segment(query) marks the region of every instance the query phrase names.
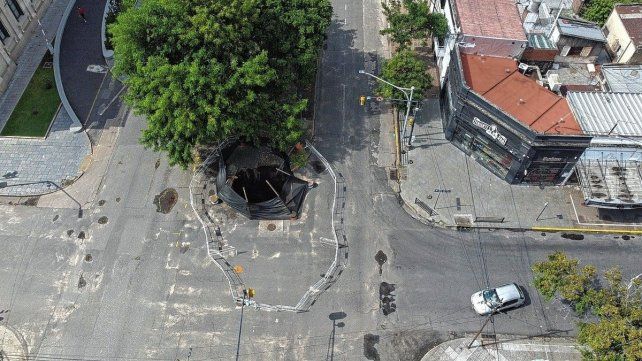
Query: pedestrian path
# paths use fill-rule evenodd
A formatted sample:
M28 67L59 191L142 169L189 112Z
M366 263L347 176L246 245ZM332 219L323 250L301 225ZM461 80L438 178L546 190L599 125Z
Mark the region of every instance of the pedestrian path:
M483 361L529 361L536 360L559 361L570 361L581 360L581 354L577 347L572 341L565 339L516 339L500 338L483 344L477 341L469 348L467 348L473 338L460 338L444 342L432 349L420 361L464 361L468 360Z

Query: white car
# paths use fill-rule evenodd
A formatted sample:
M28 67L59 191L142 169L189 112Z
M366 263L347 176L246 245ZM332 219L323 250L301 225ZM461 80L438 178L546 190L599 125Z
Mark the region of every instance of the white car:
M480 315L487 315L494 311L497 312L520 306L526 301L523 293L519 286L514 283L510 283L493 289L486 289L476 293L471 296L471 300L474 311Z

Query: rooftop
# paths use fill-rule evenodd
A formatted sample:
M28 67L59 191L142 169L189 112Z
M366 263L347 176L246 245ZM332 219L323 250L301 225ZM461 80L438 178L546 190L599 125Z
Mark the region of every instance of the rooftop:
M642 137L642 94L638 93L581 92L568 92L567 98L574 114L581 127L587 134L600 135L618 135L628 137Z
M528 46L537 49L542 49L557 50L557 48L545 35L541 34L528 34Z
M455 0L455 6L457 11L462 32L467 35L507 39L521 40L526 41L526 37L521 22L517 7L514 1L510 0Z
M601 29L597 24L585 21L560 17L557 22L559 30L562 35L597 41L602 42L606 42L606 38Z
M609 88L612 92L619 92L642 93L642 65L628 65L611 64L607 65L603 65L601 71L606 81Z
M642 4L636 4L624 5L620 4L615 7L615 9L618 13L623 24L627 31L629 35L633 40L636 45L642 45Z
M553 134L576 135L582 134L582 130L573 115L565 98L558 95L541 86L534 80L518 71L518 64L514 59L470 54L461 54L461 60L465 80L470 88L500 109L534 131L543 134Z

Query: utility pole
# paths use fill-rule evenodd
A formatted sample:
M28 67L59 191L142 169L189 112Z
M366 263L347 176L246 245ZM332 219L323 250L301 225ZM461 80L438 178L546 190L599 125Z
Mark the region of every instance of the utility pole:
M402 128L399 132L400 140L400 144L403 144L405 141L406 129L411 108L412 104L412 99L415 88L414 86L407 88L400 87L392 83L373 74L369 73L364 70L359 70L359 74L364 74L384 83L391 86L396 89L402 92L406 98L406 110ZM397 122L397 119L394 120Z
M467 348L470 349L478 336L480 335L485 327L491 319L496 313L496 311L494 310L492 310L478 332L477 332L472 341L468 344Z
M240 345L242 332L242 328L244 311L244 307L246 304L246 300L250 302L251 298L255 297L255 291L252 287L247 289L243 289L243 295L241 309L241 314L239 326L239 330L237 343L236 360L237 361L239 360L240 354Z

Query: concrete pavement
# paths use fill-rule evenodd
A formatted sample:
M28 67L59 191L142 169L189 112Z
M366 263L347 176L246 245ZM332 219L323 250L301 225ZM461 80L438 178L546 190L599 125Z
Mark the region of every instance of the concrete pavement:
M571 185L565 186L510 185L498 178L472 158L459 150L444 137L438 100L433 98L425 101L421 114L418 118L415 127L413 146L407 155L412 164L407 165L407 179L401 180L401 195L405 203L420 217L434 223L452 227L460 226L490 228L519 229L528 229L544 227L550 230L567 228L618 229L624 231L639 230L639 218L633 219L631 214L642 215L639 211L626 211L628 215L616 211L596 212L595 208L583 206L579 187ZM599 220L605 214L611 214L611 221Z
M560 361L578 361L582 359L580 352L572 340L560 339L551 339L529 338L525 339L513 338L504 338L500 336L494 340L476 340L471 348L467 348L473 337L450 340L440 344L428 352L420 361L464 361L468 360L485 361L526 361L537 360Z

